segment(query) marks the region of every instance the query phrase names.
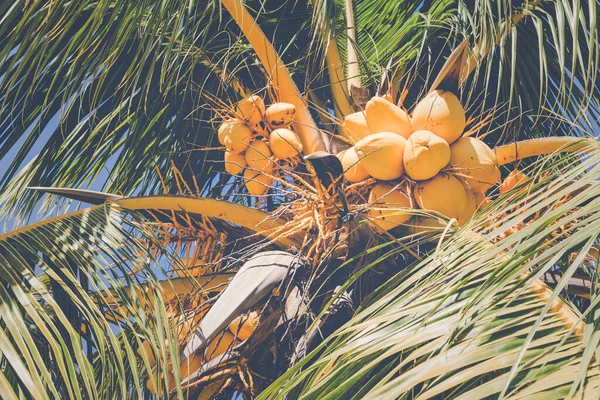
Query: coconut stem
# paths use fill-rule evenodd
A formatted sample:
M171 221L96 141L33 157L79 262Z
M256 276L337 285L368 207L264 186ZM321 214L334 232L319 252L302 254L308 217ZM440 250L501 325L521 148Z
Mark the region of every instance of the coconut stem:
M346 87L344 84L345 79L343 66L336 39L332 38L329 42L327 47L326 57L328 72L334 100L334 104L337 118L342 119L347 115L353 112L352 108L349 101L349 95Z
M349 91L351 92L353 86L357 88L361 88L361 81L358 60L358 58L354 47L356 42L356 30L354 20L352 0L345 0L346 23L347 31L347 75L348 79L347 82Z
M341 57L337 40L333 34L330 22L326 18L320 23L321 33L323 38L328 39L326 55L327 68L333 96L336 115L339 119L343 119L347 115L353 112L349 99L349 91L345 84L346 80L343 63ZM314 7L317 8L323 4L323 0L313 0Z
M272 45L245 7L241 0L221 0L221 1L250 43L279 93L280 100L293 104L296 108L296 115L293 125L295 130L302 142L305 154L327 150L326 138L321 134L312 117L304 99L285 65Z
M284 226L286 221L276 218L265 212L254 208L247 207L237 204L215 199L178 196L145 196L147 197L127 198L113 202L126 210L165 210L179 212L184 212L218 218L222 220L228 221L249 229L262 235L270 236L273 231ZM292 238L285 238L271 237L273 241L282 247L299 246L298 242Z
M596 142L589 139L585 139L574 137L550 137L546 138L532 139L504 145L495 148L494 151L496 155L498 165L501 166L524 158L559 152L571 152L583 150L591 144Z

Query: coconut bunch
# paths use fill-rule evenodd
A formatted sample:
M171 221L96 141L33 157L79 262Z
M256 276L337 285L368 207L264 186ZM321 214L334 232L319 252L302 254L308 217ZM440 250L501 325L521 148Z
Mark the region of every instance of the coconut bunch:
M237 102L234 115L224 120L218 129L218 140L225 148L224 159L226 171L232 175L243 174L246 188L249 194L256 196L263 195L273 183L273 175L279 162L292 160L302 151L303 147L298 135L291 129L291 125L294 120L296 110L294 105L282 102L274 103L266 107L262 98L256 94Z
M465 110L456 95L449 91L435 90L418 102L411 114L395 103L390 96L377 96L372 98L361 111L348 115L342 125L343 130L353 143L353 146L337 155L343 165L345 180L356 184L373 177L376 181L369 196L370 216L374 225L387 231L411 219L410 210L417 208L436 212L457 220L459 225L466 223L478 209L487 203L486 191L499 182L500 174L495 154L490 147L481 140L463 135L466 122Z

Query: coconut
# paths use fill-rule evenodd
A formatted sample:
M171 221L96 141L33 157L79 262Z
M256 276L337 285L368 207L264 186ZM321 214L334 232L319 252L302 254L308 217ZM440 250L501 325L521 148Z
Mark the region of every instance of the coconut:
M230 119L222 122L218 129L217 134L218 132L218 140L221 145L225 145L224 137L224 133L227 127L227 125L235 123L241 123L242 121L235 119Z
M466 201L465 207L459 216L458 221L459 226L463 226L473 217L476 212L477 208L476 200L472 191L466 188L465 187Z
M211 360L224 353L234 347L236 344L235 336L227 330L218 335L210 342L205 351L205 356L206 360Z
M482 209L488 206L490 202L491 201L489 197L486 196L485 192L481 191L472 191L475 201L477 208L478 209Z
M393 98L392 95L388 94L385 94L381 96L382 98L391 103L394 104Z
M344 119L342 127L347 136L356 142L357 141L369 135L370 133L365 116L365 114L362 110L348 115Z
M247 169L244 171L244 175L245 185L247 190L250 195L259 196L263 195L269 189L272 184L272 178L269 176L257 171Z
M599 260L600 254L598 247L590 247L590 248L586 256L586 259L590 261L596 262Z
M380 132L366 137L357 142L354 146L359 157L361 163L370 176L380 180L390 180L399 178L404 173L403 158L406 143L406 139L400 135L390 132Z
M392 132L401 136L406 139L411 135L412 131L411 121L408 115L404 110L381 97L373 97L366 105L365 112L365 116L370 133Z
M162 366L161 372L159 380L160 382L159 390L157 391L154 385L156 372L157 369L155 365L151 371L150 376L146 383L146 386L151 393L159 396L163 396L164 382L164 377L163 373L168 373L168 390L170 391L174 389L175 385L175 381L171 367ZM204 359L200 353L192 355L181 363L179 367L180 377L180 381L182 381L201 368L204 363Z
M268 125L273 128L284 128L289 126L293 121L295 116L296 110L295 106L292 104L280 102L281 103L274 103L268 107L265 113L265 120Z
M460 173L466 181L469 188L474 191L484 191L490 188L500 180L500 171L497 165L495 153L482 141L478 139L470 137L465 137L458 140L450 146L451 153L450 164L455 168L459 169Z
M371 205L368 215L372 224L384 230L390 230L404 223L410 219L411 215L405 211L412 209L412 201L409 195L404 192L395 189L394 186L386 183L377 183L372 189L369 195L369 202Z
M404 153L403 162L407 175L416 180L426 180L431 178L438 174L440 170L446 166L450 160L450 147L446 141L429 131L423 130L415 132L408 138Z
M245 154L245 158L247 165L251 168L258 170L267 172L271 172L273 168L273 162L269 159L272 155L271 151L268 144L260 140L255 140L251 142Z
M232 175L236 175L242 172L247 164L245 155L230 152L226 150L224 154L225 168L226 172Z
M464 129L466 122L465 112L458 98L452 92L440 90L435 90L428 95L418 103L413 111L412 118L412 126L414 130L428 130L440 137L444 139L450 144L457 140L461 135Z
M449 174L441 173L430 180L418 183L415 193L415 199L421 209L437 211L450 218L458 219L462 214L467 204L467 196L464 187L458 179Z
M288 159L294 157L303 150L303 146L298 136L291 130L284 128L280 128L272 131L270 135L270 147L273 153L276 156L281 159Z
M524 173L516 169L515 169L506 177L499 187L500 194L502 195L508 192L514 188L523 184L529 180L529 177ZM526 186L519 191L520 192L526 190Z
M370 176L360 161L357 153L356 152L356 148L352 147L339 153L337 156L341 161L344 172L344 178L351 182L359 182L365 180Z
M239 118L240 118L251 124L255 125L261 122L265 113L265 106L262 98L256 95L253 95L249 97L242 100L237 103L237 108L236 112Z
M220 142L226 147L226 149L234 153L240 153L245 151L252 139L252 132L249 127L237 120L235 121L228 121L222 124L219 130L218 134Z
M199 354L193 354L181 363L179 369L181 382L187 378L192 374L202 367L203 363L203 358L200 352Z
M158 392L155 386L156 374L156 366L154 366L149 374L149 377L146 382L146 388L153 394L158 396L162 396L163 394L164 383L163 379L163 373L161 373L159 378L158 379L160 383L160 384ZM169 383L172 379L171 376L170 378L169 376Z
M259 311L253 311L249 313L238 317L231 322L229 326L230 331L236 336L239 340L244 341L250 337L256 328L258 324L259 320Z
M156 363L155 356L155 355L151 347L152 346L150 341L144 340L142 344L137 350L138 355L141 357L145 356L147 359L150 365L154 365ZM165 339L164 344L167 351L168 353L169 344L169 340ZM157 346L158 348L158 343Z
M208 310L207 308L203 308L196 312L185 314L180 314L176 319L176 324L178 335L177 337L179 342L181 343L186 341L190 332L194 330L200 322Z

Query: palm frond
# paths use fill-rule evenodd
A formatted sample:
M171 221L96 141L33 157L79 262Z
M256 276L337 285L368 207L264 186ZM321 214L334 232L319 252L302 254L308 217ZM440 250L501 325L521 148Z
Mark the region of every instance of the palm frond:
M596 183L600 177L600 147L596 141L587 141L591 153L588 157L570 156L558 163L544 158L530 168L541 178L528 192L502 196L464 228L451 235L436 235L438 242L425 259L405 268L362 303L353 318L263 393L260 398L282 398L288 394L296 398L435 398L439 397L470 398L504 397L509 398L556 398L572 396L596 396L600 391L597 360L594 355L597 348L597 305L600 299L593 290L589 306L580 314L560 293L576 271L586 270L593 275L598 273L597 264L591 272L583 263L587 252L600 236L600 186ZM562 276L553 291L538 281L539 276L562 266ZM379 262L390 259L405 249L400 247L387 252ZM411 245L410 235L402 242Z
M600 116L600 105L597 98L599 91L597 73L600 54L597 44L598 0L580 2L565 2L539 1L518 3L502 1L491 7L487 1L459 2L459 12L454 24L457 30L474 42L473 53L486 54L464 93L483 109L502 104L511 111L497 121L499 125L511 122L503 131L503 140L552 134L573 135L578 129L593 132L597 127ZM482 92L489 99L483 103L479 98Z
M147 264L154 262L146 244L127 229L130 224L117 206L101 205L92 208L37 223L0 236L0 274L2 278L0 315L3 368L0 373L4 397L74 398L142 397L142 378L149 372L148 355L140 357L135 351L147 340L156 359L165 360L169 351L165 349L165 343L174 343L162 300L161 289ZM117 317L111 299L95 296L94 292L110 290L117 299L121 310L128 310L128 318ZM139 282L146 282L145 291L133 290Z

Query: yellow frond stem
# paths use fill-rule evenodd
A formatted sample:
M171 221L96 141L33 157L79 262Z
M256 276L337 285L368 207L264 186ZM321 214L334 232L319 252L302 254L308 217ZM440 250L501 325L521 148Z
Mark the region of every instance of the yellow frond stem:
M598 146L595 140L573 137L549 137L545 138L532 139L508 144L497 147L494 149L499 167L500 166L525 158L558 152L571 152L584 150L591 145Z
M327 151L327 144L316 125L304 99L292 78L287 68L268 39L244 6L242 0L222 0L221 2L231 15L249 41L272 81L279 94L280 101L291 103L296 107L296 116L293 124L295 130L302 142L305 154L321 151Z

